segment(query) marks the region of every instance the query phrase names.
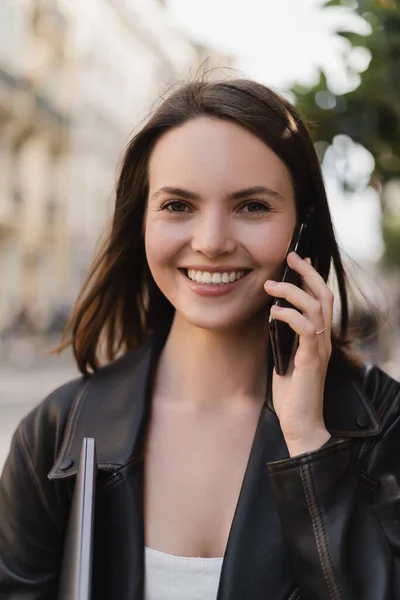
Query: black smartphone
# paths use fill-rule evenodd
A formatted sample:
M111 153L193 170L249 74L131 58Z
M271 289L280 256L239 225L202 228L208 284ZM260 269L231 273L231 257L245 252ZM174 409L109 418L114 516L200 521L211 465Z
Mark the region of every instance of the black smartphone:
M277 374L282 375L286 373L295 345L297 346L298 336L288 324L281 321L277 320L270 315L269 324L270 339L274 364ZM299 274L288 266L286 258L289 253L294 251L303 258L310 256L311 242L311 237L310 233L311 225L311 216L309 212L298 224L295 230L285 258L285 267L282 279L282 282L287 282L299 286L301 278ZM284 299L278 298L274 300L272 305L277 305L282 307L297 308Z

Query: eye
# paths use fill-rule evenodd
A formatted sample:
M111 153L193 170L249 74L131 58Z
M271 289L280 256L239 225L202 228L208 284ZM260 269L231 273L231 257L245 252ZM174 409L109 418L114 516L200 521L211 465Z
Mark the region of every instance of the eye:
M246 201L241 207L241 209L249 209L244 212L255 213L268 212L272 210L271 207L263 202L254 200L249 200L251 201Z
M185 202L176 200L177 201L170 201L163 205L161 209L162 210L173 213L181 213L186 212L185 209L189 209L189 207Z

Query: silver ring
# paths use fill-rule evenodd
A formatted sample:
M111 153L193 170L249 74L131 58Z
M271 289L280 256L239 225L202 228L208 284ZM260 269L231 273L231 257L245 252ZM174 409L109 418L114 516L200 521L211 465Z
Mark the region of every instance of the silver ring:
M316 336L317 335L321 334L326 331L326 326L321 330L316 332Z

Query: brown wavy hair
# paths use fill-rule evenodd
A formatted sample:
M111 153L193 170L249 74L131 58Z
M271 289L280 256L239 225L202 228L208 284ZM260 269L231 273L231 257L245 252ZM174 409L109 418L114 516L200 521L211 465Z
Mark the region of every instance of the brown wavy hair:
M144 240L144 221L148 192L148 161L155 144L167 131L198 117L229 120L247 129L272 149L286 165L292 177L298 216L309 210L313 213L311 260L326 282L332 266L336 277L340 306L340 317L337 330L332 337L333 350L343 353L348 346L348 303L346 277L332 223L318 157L306 125L296 108L286 99L262 84L247 79L239 78L228 80L201 80L184 83L171 91L141 129L129 142L123 157L116 189L115 208L102 246L99 250L77 299L56 354L72 345L73 353L79 369L85 375L143 342L161 325L172 319L175 309L158 288L150 272L146 258Z

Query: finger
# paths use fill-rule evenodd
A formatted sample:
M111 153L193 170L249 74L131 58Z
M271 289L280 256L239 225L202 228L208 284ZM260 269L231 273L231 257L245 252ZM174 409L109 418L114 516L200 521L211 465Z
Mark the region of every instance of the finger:
M323 298L327 290L330 291L321 275L316 271L309 260L302 258L294 252L291 252L287 258L287 262L290 268L291 268L301 275L304 282L308 287L316 298Z
M291 252L288 256L287 261L290 267L291 268L300 274L305 285L310 289L311 293L316 299L320 301L324 318L324 322L327 329L331 329L333 314L333 294L321 276L308 261L299 257L295 252Z
M319 357L319 351L320 345L319 338L323 337L316 335L316 329L313 323L295 309L284 308L276 306L271 306L271 315L276 319L286 323L299 335L299 341L301 346L309 357L311 362L314 362L316 357Z
M314 298L314 295L311 290L305 283L302 279L301 285L301 289L302 289L309 295Z
M311 290L307 285L304 280L303 278L302 280L301 287L310 295L313 297L315 297L314 296ZM303 259L309 264L312 265L311 260L311 259L307 257L307 258Z
M265 285L266 291L272 296L285 299L291 304L300 310L315 326L319 331L325 327L324 317L321 305L319 301L302 289L295 285L283 282L276 282L268 280Z

